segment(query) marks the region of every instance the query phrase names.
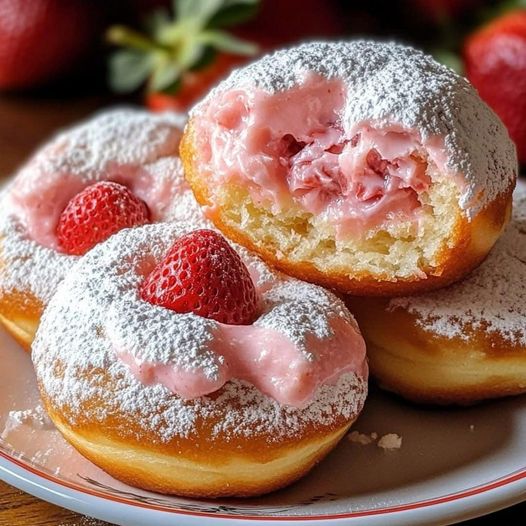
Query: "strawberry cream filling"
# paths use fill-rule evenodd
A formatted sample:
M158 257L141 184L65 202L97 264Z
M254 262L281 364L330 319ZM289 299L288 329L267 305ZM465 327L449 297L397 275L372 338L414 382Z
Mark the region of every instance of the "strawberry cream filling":
M244 380L255 386L258 390L284 405L303 407L311 401L319 388L324 385L335 385L342 375L352 372L363 378L367 377L367 366L365 360L365 345L357 329L343 320L335 318L329 321L333 335L321 339L309 334L305 343L306 354L285 335L272 328L253 326L237 326L220 324L215 330L210 347L217 359L218 372L211 378L201 369L188 369L170 364L144 362L125 352L119 352L118 356L140 382L146 385L162 384L174 393L185 399L192 399L210 394L220 389L224 384L233 379Z
M168 178L161 179L151 172L148 167L131 167L121 166L110 167L96 179L92 181L87 181L73 173L63 172L45 172L32 163L26 168L26 175L15 182L11 192L11 201L16 214L23 220L32 239L40 244L56 250L58 249L56 230L60 215L70 200L91 184L99 180L111 181L126 186L135 195L146 203L154 221L166 220L166 214L174 198L180 192L179 183Z
M78 126L64 132L40 149L19 172L9 190L9 205L12 212L25 227L30 238L39 244L54 250L58 249L56 230L60 215L70 200L89 186L101 181L111 181L125 186L136 196L147 204L153 222L163 221L168 218L173 202L182 191L182 178L178 172L182 172L177 155L184 120L179 114L154 116L146 112L128 109L116 109L99 115Z
M199 154L211 177L219 183L230 182L248 188L255 203L270 204L276 213L286 207L291 199L306 211L325 220L334 227L339 237L358 236L365 230L381 227L386 221L417 221L422 205L419 196L429 188L431 180L427 172L429 159L444 168L444 149L439 138L434 137L422 143L418 133L390 124L376 126L371 122L363 122L348 128L345 124L345 86L341 80L325 78L310 72L302 85L271 94L256 88L235 89L216 95L200 112L200 118L195 120Z
M127 245L118 260L102 261L104 267L89 270L104 276L105 286L96 292L103 295L96 302L105 304L104 295L111 296L111 303L104 313L104 329L114 353L138 381L147 386L160 384L184 399L194 399L216 392L232 379L246 381L281 404L293 407L305 407L315 398L323 386L335 386L342 377L350 374L365 380L368 374L364 342L354 318L335 295L317 286L289 278L269 270L260 259L244 251L240 254L250 273L258 295L259 315L250 325L230 325L189 313L182 314L140 299L137 291L141 282L157 263L146 248L138 249L140 242L160 253L168 249L175 236L180 235L180 226L175 225L151 225L126 231L111 238L105 245L108 250L119 242Z

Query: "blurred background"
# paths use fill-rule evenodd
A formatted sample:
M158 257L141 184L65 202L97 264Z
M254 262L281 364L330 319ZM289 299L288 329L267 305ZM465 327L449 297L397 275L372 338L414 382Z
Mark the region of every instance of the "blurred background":
M426 50L442 62L469 78L481 95L503 119L517 145L521 162L526 165L526 0L303 0L0 0L0 176L7 176L36 145L54 130L81 118L99 108L117 103L133 103L147 106L154 111L174 110L185 111L233 68L269 51L298 41L322 37L330 39L372 37L402 41Z

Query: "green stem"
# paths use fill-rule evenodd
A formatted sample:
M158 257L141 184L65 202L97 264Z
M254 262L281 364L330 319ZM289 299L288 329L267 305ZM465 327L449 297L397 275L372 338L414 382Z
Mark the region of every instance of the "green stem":
M109 43L116 45L129 47L137 50L148 51L148 52L159 49L159 45L138 32L123 26L111 26L106 34L106 38Z

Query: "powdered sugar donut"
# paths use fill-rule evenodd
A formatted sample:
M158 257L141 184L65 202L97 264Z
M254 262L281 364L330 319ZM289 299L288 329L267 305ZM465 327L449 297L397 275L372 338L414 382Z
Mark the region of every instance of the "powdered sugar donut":
M226 234L292 275L352 293L363 295L395 295L438 288L461 278L483 260L508 220L517 171L516 152L505 128L466 80L419 51L401 45L366 41L334 43L314 42L277 52L233 73L192 110L180 150L187 177L199 202L206 205L210 219Z
M188 190L184 181L178 150L184 118L177 115L153 115L143 111L128 109L118 109L100 114L82 124L61 133L37 152L19 172L0 198L0 321L26 348L31 344L42 311L66 273L78 258L62 253L57 241L57 225L60 215L70 200L95 183L102 181L112 181L124 186L148 206L151 222L170 220L179 195Z
M389 300L358 298L349 301L367 341L371 370L382 386L412 400L436 403L469 403L481 400L526 392L526 195L521 191L514 200L514 211L512 221L487 258L466 280L441 290L419 296L403 297Z
M364 343L354 320L341 301L326 290L270 271L260 259L234 245L249 271L257 292L259 317L250 325L229 325L191 313L181 314L142 300L139 292L143 281L168 252L173 243L192 230L192 225L174 223L142 226L120 232L88 253L64 280L44 313L33 347L32 355L44 403L57 428L82 454L115 477L133 485L162 492L196 496L255 495L281 487L304 474L333 447L361 411L367 392L367 367ZM206 290L200 292L200 302L214 292Z

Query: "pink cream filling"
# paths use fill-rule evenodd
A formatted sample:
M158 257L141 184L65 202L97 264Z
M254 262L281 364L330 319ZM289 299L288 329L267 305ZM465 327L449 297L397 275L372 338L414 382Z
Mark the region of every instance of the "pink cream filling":
M116 354L138 380L145 385L161 384L177 395L185 399L193 399L216 392L229 380L238 379L247 381L263 393L273 398L281 404L296 407L303 407L311 401L319 387L328 384L335 384L343 374L354 373L366 380L368 376L365 342L356 324L333 313L328 320L333 334L326 338L319 338L312 334L306 334L303 350L284 334L272 328L255 325L226 325L218 322L208 349L218 357L218 374L212 378L206 375L203 369L187 369L174 364L150 363L140 360L124 349L115 346ZM277 285L277 277L261 282L258 269L251 264L248 268L253 281L257 286L257 294L261 296ZM140 271L141 275L146 275L153 265L151 260Z
M16 214L24 223L32 239L38 243L58 251L56 229L60 215L70 200L88 186L98 181L88 181L71 173L63 171L43 171L36 161L37 157L27 166L23 175L14 184L11 189L11 202ZM122 166L109 166L104 174L99 180L104 180L116 182L128 187L136 196L145 201L149 208L153 222L162 220L178 192L177 183L167 177L162 180L148 171L148 167ZM46 155L60 154L60 152L50 152Z
M357 329L344 318L335 317L329 321L334 335L326 339L320 339L311 334L306 336L306 350L313 355L310 359L292 342L284 335L273 329L255 326L238 326L219 324L211 346L213 353L225 357L218 374L215 378L208 378L201 369L189 370L174 365L141 362L127 352L119 352L118 356L128 367L133 375L144 385L162 384L175 394L187 399L197 398L217 391L228 381L235 378L249 382L263 393L273 398L281 404L296 407L303 407L311 401L319 387L326 384L335 384L342 374L354 373L365 379L368 373L364 341Z
M301 86L272 94L259 89L235 89L220 95L211 101L196 121L199 154L212 179L219 184L233 182L249 189L252 199L257 203L270 204L277 213L288 205L291 199L309 213L323 218L335 227L338 236L359 235L388 221L417 221L422 206L418 196L427 190L431 182L427 169L427 163L421 153L424 146L431 160L443 166L445 158L443 146L437 137L422 144L418 133L395 125L376 127L370 122L362 122L351 131L345 130L342 123L346 97L344 83L337 79L328 80L310 72Z

